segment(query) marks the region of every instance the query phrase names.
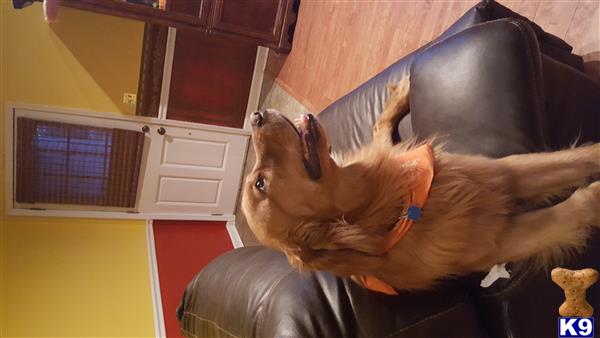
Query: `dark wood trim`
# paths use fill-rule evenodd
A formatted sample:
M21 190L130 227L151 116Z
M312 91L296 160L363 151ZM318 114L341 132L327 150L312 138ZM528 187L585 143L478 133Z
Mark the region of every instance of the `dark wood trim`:
M158 117L162 87L162 83L168 31L168 26L146 23L144 33L138 89L136 109L136 115Z

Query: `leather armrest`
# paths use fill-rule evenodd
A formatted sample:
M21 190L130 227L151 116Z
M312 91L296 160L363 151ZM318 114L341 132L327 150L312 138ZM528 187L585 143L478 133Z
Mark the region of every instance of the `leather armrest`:
M282 253L258 246L242 248L229 252L217 258L201 271L188 286L178 311L182 332L188 336L207 337L361 337L484 337L475 308L464 288L457 284L449 284L434 292L401 294L397 296L389 296L369 291L344 278L337 278L330 273L320 272L299 272L290 266Z
M512 154L546 150L546 124L543 104L544 100L540 54L534 33L528 25L517 19L502 19L484 23L468 29L424 50L412 64L410 100L413 131L421 138L441 136L446 143L446 149L451 152L477 154L493 157L500 157Z

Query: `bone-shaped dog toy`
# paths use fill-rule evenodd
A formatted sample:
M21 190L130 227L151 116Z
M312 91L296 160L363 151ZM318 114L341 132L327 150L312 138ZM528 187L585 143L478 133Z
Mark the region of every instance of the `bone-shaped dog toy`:
M565 317L590 317L593 313L593 307L586 301L586 290L598 280L598 271L590 268L579 270L570 270L562 268L554 268L551 273L551 278L558 286L564 290L566 300L559 308L559 315Z

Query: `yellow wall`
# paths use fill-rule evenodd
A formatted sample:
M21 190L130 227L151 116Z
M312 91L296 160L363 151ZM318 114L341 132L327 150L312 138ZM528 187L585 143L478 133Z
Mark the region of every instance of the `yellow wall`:
M9 218L6 224L4 250L4 299L2 312L3 326L2 336L38 337L42 336L71 337L154 336L151 294L143 223L129 221L74 219Z
M44 22L40 3L21 10L12 9L11 1L2 1L2 43L4 48L2 68L3 86L7 100L82 108L91 110L134 113L135 109L122 103L124 92L137 93L143 33L143 24L137 21L127 20L85 11L63 8L59 13L59 21L50 25Z
M4 213L4 196L0 195L0 228L2 275L0 337L21 336L92 336L96 337L117 336L154 336L154 330L144 221L8 217ZM133 113L133 108L121 104L123 92L136 92L143 30L143 23L64 8L60 8L59 23L48 25L43 20L39 3L20 11L12 10L11 1L0 0L1 41L1 113L0 130L4 130L4 104L9 101L77 108L88 110ZM4 163L1 172L0 191L4 193Z

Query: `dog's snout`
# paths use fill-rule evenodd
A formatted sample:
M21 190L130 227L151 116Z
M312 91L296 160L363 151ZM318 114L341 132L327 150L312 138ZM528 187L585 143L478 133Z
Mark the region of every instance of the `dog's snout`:
M257 127L261 126L265 118L265 112L263 111L255 111L257 112L253 112L250 117L250 121L251 125Z

